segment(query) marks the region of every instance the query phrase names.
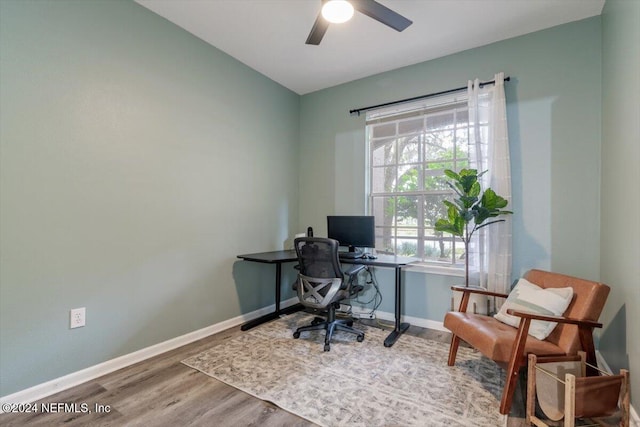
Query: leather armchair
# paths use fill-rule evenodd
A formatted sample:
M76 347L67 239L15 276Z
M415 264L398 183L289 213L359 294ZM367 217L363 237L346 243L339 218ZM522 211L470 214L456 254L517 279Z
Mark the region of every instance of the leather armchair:
M597 321L606 301L610 288L604 284L561 274L537 270L530 270L523 276L530 282L544 288L555 288L572 287L574 292L573 298L563 316L547 316L512 310L506 311L510 314L521 318L518 329L500 322L491 316L480 315L466 312L470 294L475 293L504 298L509 295L492 292L478 288L451 287L464 293L457 312L450 312L445 315L444 326L453 333L448 360L449 367L454 365L460 340L464 341L506 369L507 374L502 396L500 410L503 415L509 413L520 368L526 366L528 353L540 356L557 356L574 355L581 350L586 352L588 364L596 365L593 337L593 329L602 326ZM531 320L542 320L558 322L557 326L545 340L539 340L527 334Z

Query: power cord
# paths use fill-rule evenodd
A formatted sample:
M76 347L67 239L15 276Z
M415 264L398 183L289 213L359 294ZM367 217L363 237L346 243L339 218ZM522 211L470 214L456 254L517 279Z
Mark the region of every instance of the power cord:
M364 318L374 319L376 310L378 309L382 302L382 297L375 274L375 270L369 267L370 266L365 266L365 269L369 275L369 280L365 283L374 286L375 291L374 295L367 301L362 301L359 296L352 300L363 306L367 306L373 303L373 306L370 311L366 314L359 316Z

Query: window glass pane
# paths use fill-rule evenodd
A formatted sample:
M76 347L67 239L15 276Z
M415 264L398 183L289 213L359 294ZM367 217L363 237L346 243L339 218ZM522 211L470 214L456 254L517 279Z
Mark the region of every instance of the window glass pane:
M393 229L390 228L376 227L376 250L381 253L387 253L394 254L396 253L395 244L395 238L393 234Z
M454 115L452 111L443 113L427 116L426 121L427 124L426 129L429 130L437 130L452 129L455 124Z
M393 167L380 167L372 168L372 193L392 192L396 190L396 167L392 166Z
M399 239L408 239L406 238L416 239L418 236L418 229L415 227L408 227L402 226L404 227L398 227L397 230L396 237Z
M423 117L413 119L405 120L399 122L398 127L399 134L414 133L421 131L423 129L424 119Z
M443 201L451 198L451 194L432 194L424 196L424 227L429 228L433 228L438 218L447 218L447 208Z
M398 160L399 164L411 163L415 163L419 162L419 136L414 136L412 137L407 137L399 138L397 141L399 153Z
M452 261L452 242L450 238L441 236L439 237L430 237L425 240L424 247L425 259L436 262L451 263Z
M398 226L409 226L418 227L418 196L403 196L399 195L396 199L396 220Z
M372 154L372 166L376 166L392 164L396 163L395 152L395 138L384 138L386 139L373 140L371 144Z
M425 162L425 175L433 176L435 175L444 176L444 169L450 169L455 170L456 162L448 160L442 160L436 161Z
M468 130L466 129L458 129L456 132L455 157L459 160L464 159L464 160L468 159L469 155Z
M451 245L453 249L453 261L452 261L455 266L460 268L464 268L465 263L464 256L464 243L460 239L456 238Z
M443 159L452 159L454 154L455 140L454 136L455 134L453 130L440 131L442 132L426 134L425 137L425 158L430 160Z
M424 183L424 187L425 191L448 191L450 188L447 183L447 179L442 175L442 171L443 170L439 169L435 171L440 173L430 175L432 174L425 174Z
M458 146L458 148L464 151L464 152L468 152L468 148L466 146L468 143L468 138L469 130L467 127L464 127L456 129L456 138ZM464 143L465 147L462 146Z
M455 170L459 171L460 170L466 168L470 168L468 159L464 159L466 160L461 160L457 162L456 161L456 166Z
M395 226L395 197L379 196L372 198L372 213L375 217L375 223L377 227L390 227Z
M468 111L468 109L461 109L456 111L456 120L459 125L461 124L465 126L466 126L469 118Z
M416 191L419 189L419 166L408 166L398 166L398 182L395 191L401 192L405 192Z
M398 238L396 245L396 254L401 256L405 256L416 257L418 253L418 240L414 238L415 239L405 238Z
M371 133L372 137L375 138L393 136L396 134L396 125L395 121L390 123L385 123L372 126Z

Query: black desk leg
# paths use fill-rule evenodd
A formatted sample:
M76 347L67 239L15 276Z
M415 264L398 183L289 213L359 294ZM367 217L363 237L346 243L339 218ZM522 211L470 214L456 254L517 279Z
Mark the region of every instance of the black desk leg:
M275 304L275 312L278 313L280 312L281 286L281 270L282 264L280 263L276 263L276 280L275 299L276 297Z
M402 303L401 282L401 267L396 267L395 270L395 327L393 331L387 337L384 342L384 347L390 347L396 342L400 335L406 331L410 327L409 323L401 323L401 307Z
M289 314L300 310L304 307L300 304L296 304L288 307L282 310L280 309L281 291L281 269L282 263L276 261L276 274L275 305L275 311L271 313L252 320L245 323L241 326L241 330L245 331L259 325L278 318L282 314Z

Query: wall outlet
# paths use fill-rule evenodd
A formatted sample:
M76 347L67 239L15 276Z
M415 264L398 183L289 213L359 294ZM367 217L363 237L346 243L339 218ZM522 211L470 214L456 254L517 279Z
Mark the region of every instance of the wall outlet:
M70 309L70 327L71 329L85 326L86 317L86 310L83 306L82 308Z

